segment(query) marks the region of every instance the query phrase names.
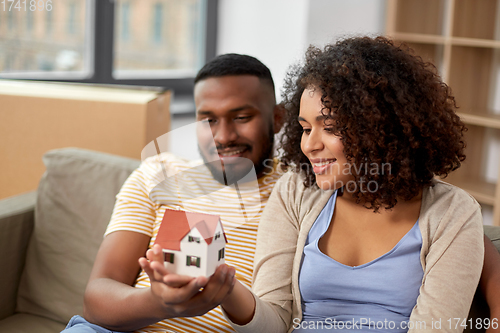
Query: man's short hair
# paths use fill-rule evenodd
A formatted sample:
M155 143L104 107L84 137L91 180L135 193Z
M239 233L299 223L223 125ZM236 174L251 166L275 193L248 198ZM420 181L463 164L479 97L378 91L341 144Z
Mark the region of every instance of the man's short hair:
M271 85L274 94L274 83L269 68L256 58L251 56L232 53L220 55L206 63L200 70L195 78L194 83L200 82L199 81L213 77L219 77L237 75L250 75L255 76L262 80L266 81Z

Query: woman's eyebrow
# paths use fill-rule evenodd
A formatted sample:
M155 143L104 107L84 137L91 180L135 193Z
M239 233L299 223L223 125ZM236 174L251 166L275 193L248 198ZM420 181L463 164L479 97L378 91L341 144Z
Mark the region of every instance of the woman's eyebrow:
M317 116L315 120L318 121L322 121L326 119L327 117L323 115L319 115L321 116ZM302 117L299 116L298 119L299 123L301 121L307 122L307 120L306 120Z

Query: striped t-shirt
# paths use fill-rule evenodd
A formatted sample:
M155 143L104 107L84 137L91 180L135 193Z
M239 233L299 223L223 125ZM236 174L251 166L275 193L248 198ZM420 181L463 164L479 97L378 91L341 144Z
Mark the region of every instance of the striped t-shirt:
M229 186L225 186L216 181L202 161L188 161L166 152L147 159L129 177L118 194L112 217L105 234L120 230L139 232L151 237L149 248L153 245L166 209L181 209L185 211L220 215L227 238L225 254L225 263L236 268L236 276L239 281L250 287L251 285L258 223L273 187L280 176L275 159L273 170L259 178L245 177L245 183ZM142 329L137 332L234 332L222 315L221 308L217 307L206 314L198 317L168 319ZM141 271L135 283L135 287L140 288L151 287L147 273Z

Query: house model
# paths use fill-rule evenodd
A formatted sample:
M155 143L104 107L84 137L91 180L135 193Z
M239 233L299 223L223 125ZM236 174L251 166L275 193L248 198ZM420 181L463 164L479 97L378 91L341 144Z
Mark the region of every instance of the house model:
M165 266L168 272L182 275L186 275L195 277L200 276L208 276L212 275L220 264L224 263L226 238L219 216L207 214L186 212L181 210L173 210L167 209L163 217L155 242L163 248Z

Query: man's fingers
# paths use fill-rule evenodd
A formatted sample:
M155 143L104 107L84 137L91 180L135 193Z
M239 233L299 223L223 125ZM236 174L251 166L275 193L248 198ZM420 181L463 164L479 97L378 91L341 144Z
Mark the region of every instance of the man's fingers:
M177 297L176 296L177 302L177 303L190 302L193 297L194 296L200 292L200 287L197 282L197 279L193 279L187 284L186 284L179 288L175 288Z
M151 261L150 265L152 269L161 275L162 279L167 275L169 274L164 264L157 261Z
M193 277L169 273L164 265L163 252L159 245L154 245L151 249L146 252L146 258L140 258L139 263L144 270L155 284L158 296L162 298L164 304L169 304L177 309L175 312L183 316L193 316L203 314L220 304L229 294L234 286L235 277L235 269L224 264L218 267L213 275L209 278L201 276L193 279Z
M141 267L146 273L149 276L150 280L154 280L155 279L154 274L154 270L151 268L150 263L146 258L142 257L140 258L139 259L139 263Z
M151 261L155 261L163 263L164 259L163 258L163 252L161 246L157 244L156 243L153 247L146 252L146 257Z
M172 274L165 274L163 278L163 282L169 286L171 287L178 288L183 286L187 284L192 280L194 279L193 277L184 275ZM199 277L196 279L203 279L207 279L203 277ZM200 286L199 282L196 283L201 287L204 286L202 285Z
M150 262L150 266L154 268L156 267L158 269L154 269L154 276L155 280L162 280L163 276L166 272L166 270L162 270L156 265L158 264L163 265L164 265L163 253L161 246L157 244L155 244L152 248L147 251L146 254L147 260L148 258ZM156 262L157 264L154 265L152 264Z

